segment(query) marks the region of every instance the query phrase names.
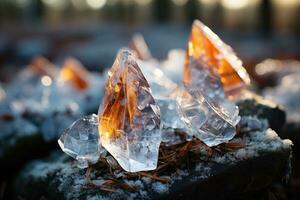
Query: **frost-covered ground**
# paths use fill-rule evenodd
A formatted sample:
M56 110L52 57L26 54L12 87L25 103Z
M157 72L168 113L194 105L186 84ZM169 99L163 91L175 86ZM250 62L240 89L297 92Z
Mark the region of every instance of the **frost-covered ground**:
M29 163L20 175L22 182L36 182L36 184L47 184L47 190L51 192L56 192L60 198L69 199L128 199L144 199L151 198L156 195L164 195L168 193L174 185L178 184L178 181L182 180L190 175L190 171L193 171L194 177L189 181L199 181L204 180L213 175L212 166L219 165L234 165L240 161L251 159L269 153L275 152L290 151L293 143L289 140L281 140L275 132L268 128L268 124L266 120L260 119L254 116L244 116L240 122L239 127L243 136L234 138L232 141L243 145L246 147L233 151L219 152L209 156L206 151L201 151L199 155L202 161L190 167L189 171L186 169L180 169L170 174L165 173L159 177L164 178L169 178L171 181L167 183L160 182L146 177L122 179L130 186L136 189L135 192L128 192L119 188L114 192L103 192L94 186L101 186L105 181L94 168L91 172L91 177L94 187L88 189L86 180L85 171L76 167L76 163L68 160L66 156L58 156L54 153L50 159L42 161L36 161ZM122 176L122 173L115 175Z
M54 79L48 83L52 84L44 86L43 79L44 78L34 74L31 70L26 68L17 75L15 81L9 84L9 85L6 89L6 96L0 100L0 140L4 137L10 136L16 139L19 137L23 137L23 132L34 134L38 132L43 135L44 141L52 141L57 139L66 127L68 127L74 120L87 113L96 112L101 100L103 94L104 78L101 74L95 73L90 73L88 78L89 80L89 87L82 91L77 91L68 84L67 83L63 84L58 80ZM9 121L7 120L7 116L9 116Z
M294 123L300 123L300 73L294 73L287 75L283 76L279 85L273 88L268 88L264 90L263 95L268 99L270 99L283 106L287 112L287 122Z

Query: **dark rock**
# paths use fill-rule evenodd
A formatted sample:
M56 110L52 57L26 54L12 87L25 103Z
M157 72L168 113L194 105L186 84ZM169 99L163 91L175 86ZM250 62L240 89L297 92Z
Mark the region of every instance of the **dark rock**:
M23 164L27 161L36 158L44 156L51 148L53 150L54 142L50 143L46 143L42 137L41 133L35 132L29 135L20 136L16 136L8 140L4 138L0 138L0 161L2 169L0 173L0 177L10 175L13 171L18 169ZM17 135L17 133L14 134Z
M37 199L44 197L47 199L193 199L197 198L212 199L223 199L242 198L246 196L250 196L266 188L275 180L281 180L285 176L290 165L291 142L288 140L281 140L274 131L269 129L251 132L244 136L235 138L233 142L244 144L246 146L236 150L213 154L211 157L204 154L199 155L197 162L191 160L190 165L177 169L175 172L165 171L159 176L165 178L169 178L172 182L164 183L141 176L136 176L134 178L126 176L120 179L130 186L137 188L133 193L119 188L113 192L106 192L100 189L106 175L102 173L96 165L92 166L91 179L99 187L90 187L85 176L86 170L77 168L74 162L70 161L66 155L60 155L63 153L56 153L46 160L36 161L29 163L22 171L16 179L15 190L15 194L20 197L27 199ZM125 173L120 171L119 175Z
M267 100L260 96L253 93L247 93L247 97L243 99L238 101L237 104L239 107L241 116L258 116L259 118L263 118L268 120L270 128L271 128L277 132L280 133L286 121L286 114L282 107L275 103L269 100Z
M248 197L265 188L275 180L280 180L284 175L286 168L287 159L289 156L289 152L277 152L275 153L268 153L252 159L241 161L233 165L220 165L216 164L212 166L212 176L205 180L195 181L197 182L191 181L196 174L192 173L187 177L182 180L178 181L174 184L173 191L167 197L170 199L193 199L193 197L200 197L206 199L224 199Z
M55 145L52 143L45 143L41 133L34 124L26 119L21 117L17 117L9 114L5 114L0 117L0 161L2 169L0 173L0 177L4 177L12 174L14 170L16 170L21 167L22 164L31 159L43 156L48 150Z

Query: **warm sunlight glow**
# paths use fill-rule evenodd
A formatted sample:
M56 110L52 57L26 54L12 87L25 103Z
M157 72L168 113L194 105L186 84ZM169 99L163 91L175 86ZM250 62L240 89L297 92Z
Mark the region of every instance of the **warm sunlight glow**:
M52 83L52 79L48 76L43 76L41 79L41 83L45 86L47 87L51 85Z

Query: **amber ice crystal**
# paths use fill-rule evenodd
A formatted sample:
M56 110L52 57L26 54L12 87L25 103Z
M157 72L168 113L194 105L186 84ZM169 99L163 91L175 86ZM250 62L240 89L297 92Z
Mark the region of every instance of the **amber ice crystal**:
M124 49L119 52L113 65L109 72L108 80L107 81L103 100L99 110L99 132L102 146L116 159L123 169L130 172L142 171L155 169L157 165L159 147L161 140L160 126L159 109L152 95L148 83L140 69L133 54L128 50Z
M250 83L250 79L240 60L233 51L230 46L227 45L210 29L198 20L193 23L187 48L185 65L184 76L184 82L189 83L192 78L191 73L192 75L191 68L196 67L207 68L210 72L216 76L220 76L220 80L224 89L227 94L233 90L235 90L244 87Z
M80 62L73 58L70 58L66 59L62 68L60 72L60 78L64 81L69 82L75 89L80 90L84 90L89 87L89 83L88 79L89 75L87 70L84 68Z

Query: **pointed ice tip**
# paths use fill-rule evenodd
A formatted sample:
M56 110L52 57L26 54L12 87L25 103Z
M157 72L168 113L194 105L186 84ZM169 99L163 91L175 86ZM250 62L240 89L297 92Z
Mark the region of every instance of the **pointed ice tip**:
M205 26L199 19L195 19L193 22L192 26L199 26L204 27Z
M134 53L130 49L126 47L122 47L118 52L117 57L119 56L127 58L127 57L132 56L135 58L135 57Z
M187 51L188 59L198 60L198 65L203 65L203 63L209 67L209 69L215 71L219 74L222 85L225 91L226 95L229 95L230 93L238 91L242 88L248 87L246 86L250 84L250 78L247 72L243 66L241 61L236 55L232 48L226 44L208 27L199 20L195 20L193 23L188 45ZM188 72L192 71L187 67L191 63L197 62L186 60L185 71ZM184 82L188 82L189 75L185 72L184 77Z
M64 63L60 72L60 77L62 81L68 82L76 89L80 91L82 91L88 88L89 86L89 73L86 69L82 64L81 62L76 59L72 57L67 57L69 58L65 59Z
M137 57L138 58L142 60L150 60L152 57L151 53L147 44L142 34L140 33L135 33L132 38L128 46L132 50L136 53Z

